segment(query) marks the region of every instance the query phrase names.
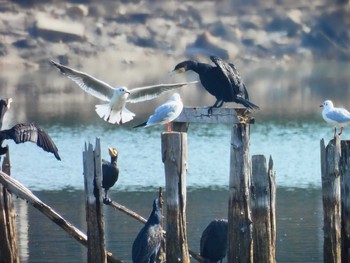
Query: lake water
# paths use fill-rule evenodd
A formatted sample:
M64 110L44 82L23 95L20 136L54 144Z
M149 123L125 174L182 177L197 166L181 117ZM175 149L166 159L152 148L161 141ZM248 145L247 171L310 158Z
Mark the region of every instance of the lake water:
M97 136L101 138L103 158L108 158L107 146L115 146L119 151L120 176L118 182L110 192L112 199L129 207L147 218L150 212L152 201L157 195L158 187L164 186L164 169L161 157L161 132L165 131L166 127L155 127L147 129L131 129L132 125L138 123L162 101L169 96L164 95L153 104L130 105L131 109L138 113L139 120L121 127L105 123L94 113L94 105L97 101L51 70L40 72L31 72L10 81L1 81L6 78L6 72L0 77L0 88L4 97L12 97L14 102L6 117L4 129L18 122L35 121L49 133L57 145L62 161L56 161L54 156L29 143L19 145L9 142L12 167L12 175L68 220L85 231L82 152L86 142L94 143ZM256 123L251 125L250 144L250 155L261 154L273 157L277 186L277 262L322 262L323 231L319 144L323 137L327 144L333 135L333 129L321 120L319 104L326 99L332 99L346 106L349 100L348 89L344 89L344 83L349 83L349 75L339 74L339 78L331 77L323 63L318 70L301 71L271 71L271 75L266 76L266 70L248 78L252 101L262 107L261 111L254 113ZM227 218L227 211L231 126L223 124L191 124L188 133L189 164L187 177L188 195L187 217L189 246L193 251L199 251L200 233L213 218ZM16 200L16 206L21 255L21 262L85 262L87 250L33 208L21 200ZM138 222L106 206L106 240L108 250L126 262L131 262L131 244L142 225ZM209 96L203 96L199 86L191 90L183 88L180 92L186 105L212 105L213 99ZM350 129L344 129L343 139L350 137ZM328 90L331 84L333 91Z

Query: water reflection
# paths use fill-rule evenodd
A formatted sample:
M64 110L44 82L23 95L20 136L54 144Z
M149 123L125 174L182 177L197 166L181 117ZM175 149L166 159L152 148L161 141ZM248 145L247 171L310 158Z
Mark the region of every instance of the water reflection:
M323 242L322 231L322 209L320 190L307 190L279 188L277 192L277 262L322 262L322 246ZM18 210L19 206L27 205L23 200L16 200L17 222L22 222L24 218L28 218L28 231L19 231L19 239L28 240L28 252L25 247L21 246L21 262L85 262L87 252L85 248L69 236L31 206L26 210ZM228 191L223 190L200 189L188 192L187 217L187 226L189 247L195 251L199 252L199 242L201 233L210 221L215 218L227 218ZM106 242L107 249L125 262L131 262L131 249L132 243L142 225L141 223L110 207L105 206ZM84 195L83 191L59 190L61 191L43 191L35 192L41 199L52 207L69 221L82 230L86 232ZM123 192L111 191L112 199L130 208L146 218L150 215L153 197L157 196L157 192Z

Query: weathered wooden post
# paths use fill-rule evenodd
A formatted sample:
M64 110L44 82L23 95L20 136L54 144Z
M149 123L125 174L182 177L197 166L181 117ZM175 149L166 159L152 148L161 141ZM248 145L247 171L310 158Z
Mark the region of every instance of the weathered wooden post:
M274 177L272 178L269 176L274 174L272 170L272 160L270 157L269 168L267 165L265 156L261 155L253 155L252 158L251 205L253 226L254 262L265 263L263 262L270 263L276 262L275 257L275 239L274 239L276 230L275 228L275 218L274 213L275 209L274 204L272 201L274 199L275 191Z
M83 153L84 175L85 194L86 202L87 238L88 236L88 263L105 263L107 258L106 255L105 245L104 224L102 194L102 172L101 149L99 137L96 140L95 151L91 143L87 146L85 143L85 149Z
M166 262L177 262L188 263L190 262L187 242L186 219L186 183L187 157L187 133L171 132L169 133L162 133L161 137L162 157L165 169L165 188L167 213L166 232Z
M15 212L11 194L3 185L0 185L0 262L9 262L14 263L19 262L19 255L17 243L16 239L15 224ZM2 164L2 171L10 175L11 173L10 165L9 152L7 152Z
M342 229L341 233L342 237L342 258L341 262L350 262L350 141L341 141L341 160L340 164L341 168L341 211Z
M253 262L253 251L252 226L250 204L249 184L250 180L250 167L249 144L249 124L234 124L232 128L231 145L229 192L228 223L228 262L233 263L235 262L240 263Z
M321 165L322 181L323 201L324 223L324 262L341 262L341 201L340 178L340 173L339 164L341 153L339 136L336 136L336 138L330 141L326 148L325 146L323 138L320 143L321 153Z

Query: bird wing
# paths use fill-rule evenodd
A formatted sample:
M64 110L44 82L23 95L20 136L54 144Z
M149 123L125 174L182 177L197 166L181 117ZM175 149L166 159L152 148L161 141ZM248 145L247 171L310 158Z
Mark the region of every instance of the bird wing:
M220 58L216 56L211 56L210 58L216 65L220 70L227 80L232 88L230 91L232 93L231 96L234 97L238 94L242 93L247 93L244 86L243 85L241 78L237 70L233 64L231 62L230 64L226 62Z
M112 97L114 90L114 88L108 84L83 72L81 72L60 64L51 60L51 63L59 69L65 75L70 79L72 80L82 89L93 96L101 100L109 102L111 97Z
M161 105L155 110L154 114L150 116L148 122L147 120L147 125L149 125L159 123L167 120L168 119L170 114L174 112L174 109L176 105L173 104L175 103L168 103Z
M168 91L190 84L194 84L198 82L199 81L193 81L191 82L187 82L171 84L161 84L142 87L135 88L130 91L130 94L127 99L127 102L133 103L137 103L139 102L153 99L157 97L161 94Z
M58 153L58 149L51 138L46 131L41 128L33 123L26 124L24 123L19 123L14 126L10 129L0 131L0 137L2 140L6 139L10 139L14 140L16 144L23 143L29 141L35 143L44 150L52 153L55 155L56 159L61 160L61 159Z
M350 114L346 109L342 108L333 108L333 109L327 112L326 112L325 116L329 119L335 122L341 123L350 122Z

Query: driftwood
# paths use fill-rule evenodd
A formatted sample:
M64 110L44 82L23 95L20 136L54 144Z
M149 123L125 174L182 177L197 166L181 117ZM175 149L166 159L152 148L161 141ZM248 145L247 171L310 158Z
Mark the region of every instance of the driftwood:
M16 180L4 173L0 171L0 183L12 193L20 198L25 200L41 212L46 216L53 222L59 226L80 243L86 247L87 247L87 235L66 220L55 211L51 207L47 205L38 198L28 189ZM122 263L122 261L117 259L112 256L113 253L107 252L107 258L108 262L117 263Z

